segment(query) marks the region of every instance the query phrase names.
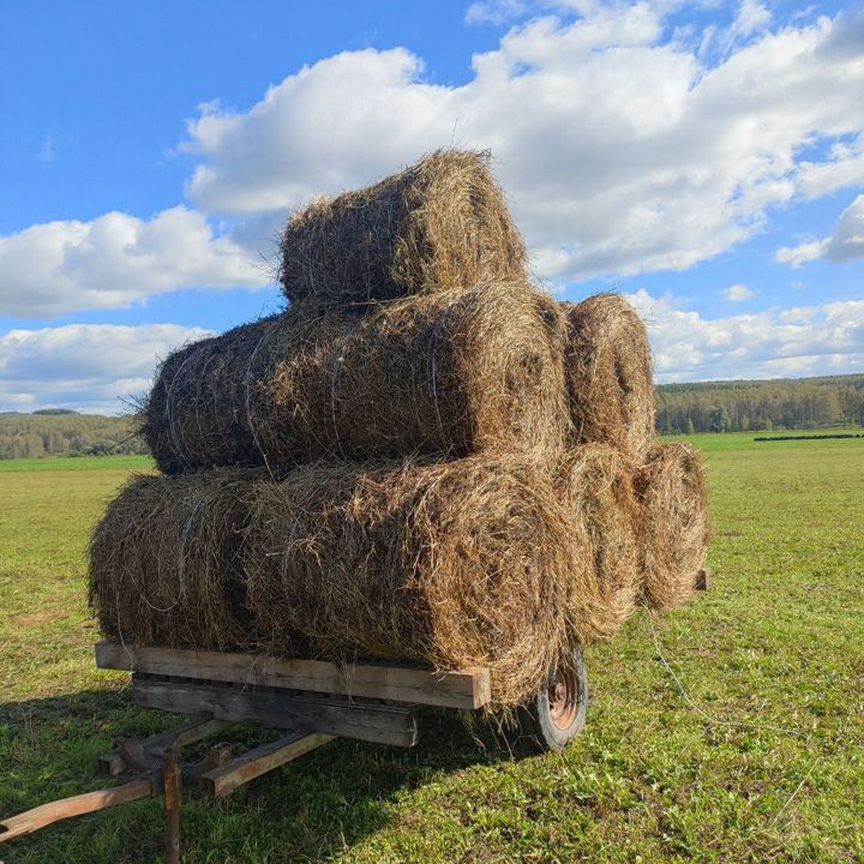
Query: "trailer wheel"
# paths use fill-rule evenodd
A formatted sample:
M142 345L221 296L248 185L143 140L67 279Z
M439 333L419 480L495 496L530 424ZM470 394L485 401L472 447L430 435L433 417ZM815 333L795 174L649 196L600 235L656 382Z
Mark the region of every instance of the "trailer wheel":
M530 704L523 711L520 724L524 735L532 738L540 750L561 751L582 730L586 721L588 702L588 689L587 674L581 651L577 646L563 662L559 662Z

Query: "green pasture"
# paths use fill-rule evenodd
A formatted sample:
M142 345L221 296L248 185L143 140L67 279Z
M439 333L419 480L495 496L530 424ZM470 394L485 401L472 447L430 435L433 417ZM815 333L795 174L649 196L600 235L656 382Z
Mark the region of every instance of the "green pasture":
M252 784L222 803L189 798L183 814L183 861L256 864L296 861L397 862L724 862L862 862L864 853L864 440L754 443L752 433L692 437L707 456L715 533L710 555L715 587L690 606L656 621L639 612L614 641L586 652L593 697L586 731L563 755L524 756L491 747L491 736L442 711L421 715L421 744L411 751L340 741ZM132 708L124 674L95 671L91 651L98 634L86 610L86 552L89 529L129 471L150 469L144 457L110 457L0 462L0 817L98 785L93 762L118 737L149 733L176 723L176 718ZM160 861L161 812L156 801L146 801L70 822L0 847L0 862L117 864ZM267 739L269 733L239 728L233 739L250 743Z
M48 457L24 459L0 460L0 473L12 473L42 471L53 473L60 471L71 471L82 472L119 470L128 471L136 470L141 471L148 470L153 464L150 456L126 455L110 456Z

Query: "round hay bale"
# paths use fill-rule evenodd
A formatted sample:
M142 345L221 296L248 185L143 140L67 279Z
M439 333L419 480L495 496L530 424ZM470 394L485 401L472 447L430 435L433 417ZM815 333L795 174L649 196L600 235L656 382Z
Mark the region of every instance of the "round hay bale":
M486 450L561 451L569 432L562 354L565 322L552 299L519 282L489 284L475 289L408 298L372 307L362 318L333 311L321 313L305 305L181 349L163 364L144 414L143 433L161 470L172 473L221 465L266 465L275 474L311 459L331 455L357 460L427 453L455 457Z
M562 460L558 478L571 518L579 529L573 532L584 555L586 550L591 559L590 580L575 587L573 597L573 621L581 642L614 636L635 609L640 584L638 522L639 513L633 485L633 467L628 458L610 446L602 444L588 444L570 449Z
M171 474L218 466L251 466L263 464L263 458L255 438L255 422L266 424L272 421L269 404L263 395L258 376L266 375L268 358L263 348L275 341L274 334L290 335L298 317L294 312L284 316L273 316L239 326L221 335L187 344L169 355L157 371L155 382L140 416L140 432L160 469Z
M648 453L644 464L636 474L636 487L641 506L641 534L643 589L642 603L658 611L671 609L688 601L694 594L696 573L704 566L710 533L704 470L701 455L687 443L657 444Z
M294 303L310 298L323 305L365 304L373 300L388 300L408 295L445 291L492 279L523 278L526 256L524 244L508 212L504 196L491 175L489 153L439 149L411 167L372 186L330 199L319 199L290 219L281 238L279 277L287 297Z
M606 442L636 457L644 455L653 440L655 432L655 401L650 348L644 324L627 300L616 294L597 294L577 304L563 303L568 321L568 341L565 360L570 407L576 443Z
M583 565L569 537L570 522L551 484L533 462L512 456L472 457L449 463L364 464L323 462L297 468L282 483L259 483L256 509L249 532L246 559L248 602L266 650L284 652L284 634L302 633L322 655L339 660L367 657L428 662L443 670L485 665L491 669L494 699L499 708L522 704L537 690L566 641L569 595Z
M137 476L129 480L111 503L91 539L89 597L103 633L110 639L136 644L221 649L242 646L254 641L252 622L246 611L241 556L243 531L248 519L250 495L254 489L247 475L229 469L177 477Z

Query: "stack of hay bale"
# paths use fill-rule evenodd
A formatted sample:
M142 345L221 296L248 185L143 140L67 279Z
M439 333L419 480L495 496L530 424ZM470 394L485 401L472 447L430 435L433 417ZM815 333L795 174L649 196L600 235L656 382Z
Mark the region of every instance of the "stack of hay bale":
M422 661L443 669L482 665L490 667L496 705L524 704L567 646L613 635L640 601L660 610L687 600L706 551L707 529L701 463L686 445L655 445L650 355L643 325L624 299L603 294L576 305L558 304L532 287L525 273L525 249L483 154L448 151L427 156L416 165L365 190L315 202L289 222L282 237L280 278L290 303L287 311L179 349L163 363L143 414L143 432L162 474L133 478L111 503L92 540L90 597L105 635L128 642L352 659L362 657Z

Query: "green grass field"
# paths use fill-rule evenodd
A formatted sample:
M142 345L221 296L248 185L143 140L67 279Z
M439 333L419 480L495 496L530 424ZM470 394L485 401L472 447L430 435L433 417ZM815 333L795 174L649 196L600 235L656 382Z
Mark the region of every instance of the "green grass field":
M653 623L644 612L634 617L616 641L587 651L592 690L588 728L565 754L515 758L477 743L458 717L442 712L422 715L420 746L410 751L341 741L250 785L223 803L190 798L184 805L183 842L185 862L457 862L862 862L864 854L864 439L755 444L751 435L695 436L708 457L715 536L709 557L716 587L690 606ZM175 717L132 709L124 675L94 670L91 655L97 632L86 610L85 555L89 528L130 469L148 470L147 459L81 459L0 464L0 817L99 784L93 762L119 736L146 734L176 723ZM0 846L2 862L149 862L161 859L161 813L157 802L145 801L50 828L32 837ZM268 733L240 729L237 740L264 741Z

